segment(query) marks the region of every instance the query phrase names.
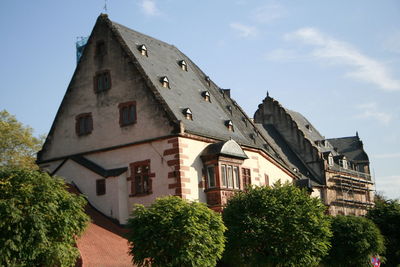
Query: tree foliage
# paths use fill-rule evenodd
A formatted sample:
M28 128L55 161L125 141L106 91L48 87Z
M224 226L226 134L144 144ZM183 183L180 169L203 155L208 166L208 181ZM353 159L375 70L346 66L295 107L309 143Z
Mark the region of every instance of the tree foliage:
M326 259L327 266L344 266L353 267L371 266L371 258L382 253L384 250L384 245L383 238L377 226L370 220L366 218L353 216L339 216L341 215L332 218L332 228L333 236L331 241L332 243L332 247Z
M84 229L88 221L88 216L83 212L86 201L83 197L70 194L62 180L50 177L48 174L33 170L2 168L0 174L0 266L72 266L79 253L75 246L75 239Z
M133 257L133 262L139 266L173 266L215 266L217 260L221 257L224 247L225 240L224 235L225 227L222 221L221 215L216 213L208 208L205 204L196 202L188 202L178 197L170 196L169 197L159 198L148 209L141 205L136 206L128 223L130 231L128 239L131 245L131 254Z
M368 211L367 218L371 219L378 227L385 239L386 251L383 255L384 255L386 259L385 266L400 266L400 204L399 200L387 200L381 197L375 200L375 206Z
M22 123L18 122L16 118L5 110L0 111L0 167L5 166L10 166L36 169L35 158L36 154L40 149L43 142L43 138L37 138L32 135L32 128L23 125Z
M324 213L326 208L319 199L309 197L307 192L289 184L282 185L278 183L272 187L261 187L249 188L247 192L240 192L230 199L223 214L224 222L228 229L226 233L227 242L224 260L236 266L316 266L329 249L329 237L331 236L329 219Z

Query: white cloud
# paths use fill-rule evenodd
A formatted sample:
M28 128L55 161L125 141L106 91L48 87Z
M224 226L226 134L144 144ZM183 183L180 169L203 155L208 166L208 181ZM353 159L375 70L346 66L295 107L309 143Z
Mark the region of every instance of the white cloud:
M400 199L400 175L392 175L388 176L378 176L375 178L376 186L376 190L379 192L383 192L383 195L389 198L394 199Z
M398 153L393 153L381 154L373 155L374 158L381 159L385 159L400 158L400 152Z
M301 56L296 51L289 49L277 49L269 51L266 55L265 53L265 59L272 61L289 61L300 58Z
M371 103L366 103L356 106L356 108L362 112L355 116L356 118L369 119L374 119L378 121L383 124L387 125L394 118L391 114L381 111L377 104L373 102L369 102Z
M384 64L363 54L351 45L347 43L328 36L313 28L302 28L292 33L286 34L285 37L288 40L299 40L307 44L315 47L312 52L312 56L320 60L325 60L330 63L346 65L351 67L351 71L347 72L346 76L377 85L380 89L388 91L396 91L400 90L400 80L392 79L390 72Z
M142 0L140 4L141 7L143 12L148 15L153 16L160 15L160 12L157 7L155 2L152 0Z
M252 26L248 26L240 23L231 23L230 26L233 29L237 31L240 37L244 37L245 38L250 37L254 37L258 35L258 31L256 27Z
M268 23L274 20L276 20L285 16L287 12L285 8L281 5L277 3L272 3L259 7L254 11L253 15L253 19L259 23Z

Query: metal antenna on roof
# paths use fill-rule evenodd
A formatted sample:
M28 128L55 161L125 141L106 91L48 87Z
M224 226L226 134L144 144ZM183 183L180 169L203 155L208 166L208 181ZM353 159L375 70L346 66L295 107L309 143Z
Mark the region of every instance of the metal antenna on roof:
M105 3L103 8L105 13L106 14L107 14L107 10L108 12L107 7L107 0L104 0Z

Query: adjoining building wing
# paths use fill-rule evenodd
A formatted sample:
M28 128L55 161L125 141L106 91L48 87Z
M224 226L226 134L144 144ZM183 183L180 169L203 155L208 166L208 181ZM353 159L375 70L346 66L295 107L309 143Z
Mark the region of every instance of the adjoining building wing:
M358 136L332 139L326 139L319 132L304 116L297 112L285 108L272 98L267 96L254 114L255 122L260 124L269 134L280 147L282 153L286 155L286 159L293 165L297 166L302 174L306 173L311 178L324 186L322 193L322 197L331 214L346 214L365 215L368 206L372 205L373 193L373 185L369 171L369 164L368 157L363 148L362 143Z

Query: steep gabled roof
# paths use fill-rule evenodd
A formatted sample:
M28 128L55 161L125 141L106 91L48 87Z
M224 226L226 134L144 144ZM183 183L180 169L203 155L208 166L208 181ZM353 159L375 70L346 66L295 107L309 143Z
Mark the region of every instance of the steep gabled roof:
M209 79L189 58L174 46L161 41L128 28L115 22L109 21L107 17L101 16L104 19L110 22L116 34L120 35L124 43L135 58L145 74L146 78L151 82L153 88L166 104L175 118L182 121L186 132L217 139L224 140L231 138L242 144L253 146L262 145L263 141L259 138L255 141L251 138L255 133L255 129L250 120L238 106L235 101L228 96L226 92L207 79ZM188 108L191 110L193 120L186 119L183 111ZM148 56L143 56L139 48L141 45L146 45ZM161 79L167 76L169 83L169 87L163 87ZM183 70L179 64L183 59L187 63L188 71ZM207 91L210 93L210 102L205 101L202 94ZM227 121L232 121L233 125L233 131L229 131L226 125Z
M364 150L363 148L363 144L359 137L358 136L354 136L338 138L327 139L338 151L340 154L344 154L349 160L356 162L369 162L368 156Z

